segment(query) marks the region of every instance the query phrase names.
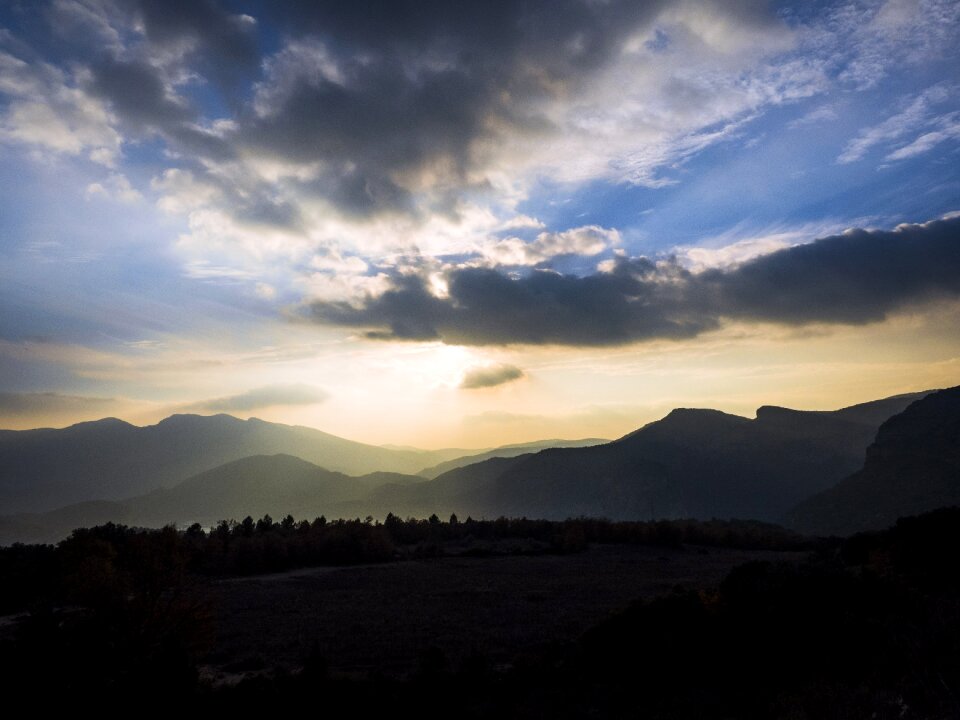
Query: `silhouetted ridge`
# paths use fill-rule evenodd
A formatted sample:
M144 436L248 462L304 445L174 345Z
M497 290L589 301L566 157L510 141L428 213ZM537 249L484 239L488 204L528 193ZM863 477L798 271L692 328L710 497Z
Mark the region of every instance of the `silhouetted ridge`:
M787 517L788 524L804 532L827 535L836 534L843 535L865 530L880 529L891 525L900 517L960 503L960 387L932 393L912 404L901 413L887 420L878 430L875 442L868 448L863 468L825 491L800 503Z
M803 411L777 406L765 405L756 409L756 419L763 422L776 422L788 420L793 420L809 411Z
M674 433L690 433L700 435L706 435L751 422L746 418L717 410L693 408L677 408L672 410L662 419L648 424L620 438L614 443L625 443L639 437L647 437L653 434L664 436Z
M533 442L507 445L481 452L469 454L443 462L431 467L422 469L418 474L428 478L435 478L454 469L481 462L494 458L508 458L556 447L566 448L571 447L588 447L607 443L609 440L594 438L570 440L555 439Z
M247 421L222 413L211 415L203 415L188 413L182 413L180 414L174 414L161 420L152 427L157 428L163 428L179 426L182 427L194 427L200 425L208 425L213 423L228 424L243 424Z
M874 417L902 410L912 399L906 397L873 402L837 411L799 411L771 406L761 407L755 420L710 409L679 408L612 443L586 448L544 450L502 464L482 463L446 473L416 491L418 501L430 500L435 511L485 516L510 515L559 519L579 515L602 516L615 519L660 518L748 518L774 521L799 501L834 484L861 465L864 452L879 427Z
M70 426L68 429L77 429L106 428L134 428L137 427L121 419L114 417L108 417L97 420L81 422Z
M78 424L67 428L4 432L0 438L0 507L6 513L44 511L87 500L115 500L136 496L157 488L170 487L196 474L251 455L285 453L334 470L356 475L378 471L415 472L426 465L454 457L459 451L395 451L352 441L309 428L272 423L253 419L244 421L225 414L214 415L178 414L147 427L137 427L114 418Z
M348 505L364 499L385 483L405 487L422 482L422 478L395 473L374 473L360 478L325 469L288 454L253 456L230 462L189 478L169 489L159 489L127 500L82 502L41 514L24 514L0 517L0 545L17 541L38 542L56 542L76 528L112 521L140 527L187 526L195 522L208 527L226 518L260 517L266 514L279 518L291 514L314 517L324 514L335 517L345 514ZM366 516L367 512L357 512L353 516Z
M442 458L443 453L399 451L355 443L307 428L222 416L179 415L143 429L112 420L61 430L15 432L0 441L0 502L8 514L0 523L0 539L17 540L16 528L45 526L44 518L27 513L58 503L66 515L79 520L82 514L74 503L95 499L114 500L117 521L147 525L202 522L267 513L280 516L308 512L334 517L430 516L563 518L589 516L620 520L674 518L734 518L776 521L799 502L826 489L862 467L865 450L877 434L881 414L905 410L911 397L881 400L835 411L799 411L773 406L760 407L756 420L709 409L680 408L614 442L586 447L552 448L521 455L516 447L487 451L485 460L450 470L427 482L395 470L419 471L428 457Z

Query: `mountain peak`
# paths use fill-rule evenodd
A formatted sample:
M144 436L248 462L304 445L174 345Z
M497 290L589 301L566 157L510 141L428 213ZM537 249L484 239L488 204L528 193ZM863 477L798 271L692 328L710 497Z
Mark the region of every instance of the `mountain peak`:
M193 425L206 422L208 423L215 422L222 424L230 423L235 424L243 423L244 421L229 414L221 413L210 415L203 415L191 413L179 413L171 415L157 423L156 427L165 426L176 426Z
M714 416L728 415L722 411L708 408L694 408L680 407L672 409L665 418L672 417Z
M85 428L89 429L98 428L106 429L115 428L134 428L135 426L121 419L114 417L108 417L96 420L80 422L70 426L66 429L78 429Z
M805 412L781 406L769 405L760 406L756 411L756 418L758 419L772 417L777 417L790 414Z
M674 408L664 418L650 423L624 436L615 442L619 443L632 442L639 438L646 437L671 437L679 433L713 434L719 431L752 423L749 419L717 410L702 408Z
M659 422L669 426L694 424L698 425L722 423L744 423L751 422L746 418L714 409L700 408L674 408Z

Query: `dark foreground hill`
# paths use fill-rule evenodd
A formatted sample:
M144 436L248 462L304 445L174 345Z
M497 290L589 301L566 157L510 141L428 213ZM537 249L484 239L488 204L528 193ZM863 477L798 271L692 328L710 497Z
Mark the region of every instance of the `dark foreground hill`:
M383 486L370 499L376 511L450 513L487 517L503 515L554 518L589 516L622 519L679 518L746 518L774 521L802 500L829 487L861 466L865 451L883 421L906 407L923 393L885 399L835 411L799 411L776 407L760 407L755 420L711 410L680 409L612 443L586 448L545 450L535 454L489 460L444 473L431 482L412 487Z
M876 530L890 526L901 516L918 514L935 508L960 504L960 387L932 393L912 404L903 412L887 420L879 429L875 442L868 448L863 468L832 487L804 501L787 516L788 525L806 533L825 535L846 535L866 530Z

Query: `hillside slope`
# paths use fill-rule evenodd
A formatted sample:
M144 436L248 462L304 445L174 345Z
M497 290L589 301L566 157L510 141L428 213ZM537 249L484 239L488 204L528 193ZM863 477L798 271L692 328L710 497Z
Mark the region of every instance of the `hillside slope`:
M324 469L293 456L280 454L271 456L259 455L233 461L190 478L172 487L121 501L84 502L43 513L24 513L0 517L0 545L16 542L56 542L78 527L88 527L110 521L140 527L161 527L170 523L181 527L197 522L208 528L223 519L241 520L248 515L258 519L267 513L278 519L290 513L301 519L320 516L339 517L345 504L367 497L369 493L386 484L402 486L423 482L421 477L389 473L377 473L356 477Z
M290 454L329 469L355 475L379 471L413 473L428 464L464 454L462 450L442 451L393 450L355 442L306 427L282 425L254 419L242 420L223 414L214 416L174 415L153 426L140 427L112 418L63 428L0 432L0 506L7 512L45 511L73 503L92 500L115 500L138 495L158 488L169 487L193 475L251 455Z
M863 467L834 486L802 502L786 516L786 524L807 534L830 535L846 535L867 530L878 530L893 525L899 517L917 514L945 506L960 505L960 386L931 394L912 404L901 413L887 420L879 429L875 441L868 449Z
M592 438L574 440L553 439L528 443L503 446L475 454L469 454L449 460L421 470L417 474L427 478L432 479L457 468L478 463L493 458L509 458L550 448L565 448L588 447L608 443L608 439Z
M775 407L760 407L754 420L712 410L680 409L614 442L588 448L550 449L499 463L491 461L450 471L411 491L396 490L391 500L400 507L405 496L412 506L427 501L436 513L455 512L487 517L500 515L557 518L586 515L623 519L677 518L747 518L774 521L798 502L831 486L862 465L865 450L883 420L908 405L923 393L877 401L835 411L799 411Z

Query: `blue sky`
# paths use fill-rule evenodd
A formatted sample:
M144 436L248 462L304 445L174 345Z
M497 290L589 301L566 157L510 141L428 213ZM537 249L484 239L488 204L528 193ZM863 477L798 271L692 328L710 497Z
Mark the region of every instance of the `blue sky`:
M960 209L960 9L956 2L710 3L465 3L268 3L52 0L3 3L0 20L0 426L60 425L109 413L148 423L171 411L203 411L232 396L263 398L263 406L243 411L378 442L486 444L551 433L582 436L625 432L674 404L711 404L747 414L755 400L826 406L956 381L955 286L939 273L956 258L954 213ZM875 253L895 256L905 246L939 261L897 285ZM791 306L757 278L767 271L797 284ZM832 280L845 273L835 301L857 311L834 312L817 301ZM849 353L885 358L867 368L847 365ZM821 239L812 267L795 248ZM477 389L464 380L477 373L504 380ZM843 244L851 227L868 232L861 244ZM786 372L787 358L805 357L802 370Z

